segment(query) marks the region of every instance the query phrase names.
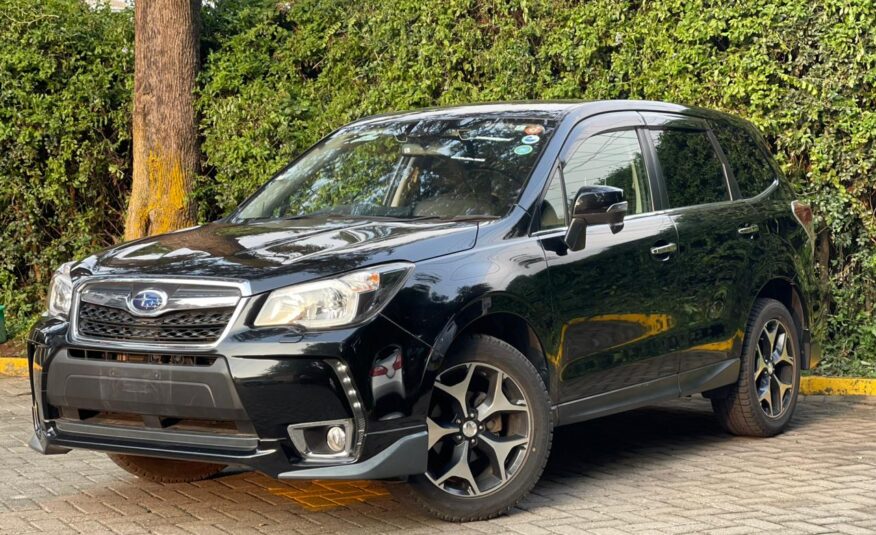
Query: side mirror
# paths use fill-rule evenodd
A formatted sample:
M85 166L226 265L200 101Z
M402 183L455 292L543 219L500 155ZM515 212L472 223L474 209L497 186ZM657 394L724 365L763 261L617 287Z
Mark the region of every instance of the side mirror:
M576 251L584 248L586 243L586 229L588 225L608 224L613 233L619 232L623 227L623 222L627 209L627 203L624 199L624 193L621 189L609 186L583 186L578 190L572 209L571 221L565 239L566 244L570 250Z

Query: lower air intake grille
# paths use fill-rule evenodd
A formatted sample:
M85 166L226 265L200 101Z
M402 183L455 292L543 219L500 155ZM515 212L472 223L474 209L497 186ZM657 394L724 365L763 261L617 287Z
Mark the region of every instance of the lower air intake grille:
M176 366L211 366L218 358L214 356L194 355L164 354L136 354L90 350L74 349L68 349L68 355L72 358L136 364L146 364Z

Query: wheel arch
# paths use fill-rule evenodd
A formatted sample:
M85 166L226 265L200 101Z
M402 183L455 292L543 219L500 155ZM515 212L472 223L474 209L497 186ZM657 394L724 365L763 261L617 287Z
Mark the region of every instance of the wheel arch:
M550 385L550 376L547 364L547 359L540 339L536 332L526 319L518 315L508 312L497 312L484 315L471 322L461 331L448 348L448 353L452 353L457 345L468 335L480 334L494 337L507 343L519 351L535 366L546 385Z
M783 277L774 277L762 285L751 305L750 310L758 299L767 298L773 299L783 304L790 312L798 332L800 346L803 350L802 369L809 369L809 357L808 342L806 334L809 329L809 321L806 304L800 290L791 279Z
M550 369L544 342L543 329L534 321L527 306L516 299L508 299L509 295L494 294L483 296L467 306L450 320L434 344L428 370L435 374L439 368L444 356L452 353L457 345L467 336L477 334L491 336L506 342L519 351L533 364L544 382L552 399L555 399L556 385Z

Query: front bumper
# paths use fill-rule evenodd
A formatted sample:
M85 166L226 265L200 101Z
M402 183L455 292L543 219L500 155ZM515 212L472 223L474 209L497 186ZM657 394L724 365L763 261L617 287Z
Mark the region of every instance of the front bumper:
M74 448L246 466L281 479L333 479L387 478L422 473L426 467L427 440L421 383L430 347L381 316L358 328L321 333L303 333L280 329L250 330L232 333L210 350L188 351L182 348L157 352L132 348L116 350L89 343L71 342L67 323L47 318L32 330L28 343L34 422L33 449L45 454L65 453ZM334 455L304 450L290 438L290 429L328 421L350 421L349 451ZM404 355L404 365L395 389L373 381L369 370L393 351Z

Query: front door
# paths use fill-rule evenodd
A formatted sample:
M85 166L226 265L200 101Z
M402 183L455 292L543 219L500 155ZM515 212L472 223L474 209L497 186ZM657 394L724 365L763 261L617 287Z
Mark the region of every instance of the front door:
M541 242L545 250L555 310L562 327L557 354L552 356L559 371L561 403L580 400L604 393L650 384L654 389L637 389L646 396L655 397L677 395L677 356L671 353L673 330L673 275L677 234L670 216L655 212L652 182L642 145L645 140L641 115L634 113L619 113L587 120L576 128L564 149L541 208ZM569 209L579 187L605 184L623 189L629 206L623 228L615 232L607 225L591 225L586 229L586 246L580 251L570 251L563 242Z

